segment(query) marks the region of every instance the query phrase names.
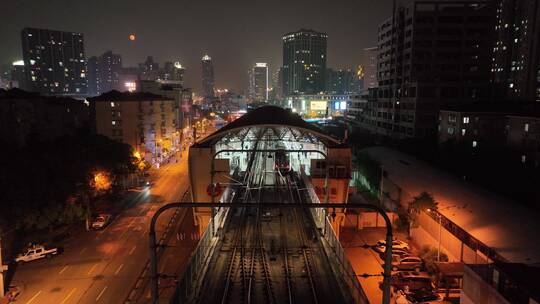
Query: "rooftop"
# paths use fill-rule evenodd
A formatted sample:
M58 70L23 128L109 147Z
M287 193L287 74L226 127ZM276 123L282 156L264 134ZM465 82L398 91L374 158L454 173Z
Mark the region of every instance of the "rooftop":
M540 282L538 279L538 274L540 270L540 267L527 265L520 263L497 263L496 266L498 269L511 278L512 282L525 289L529 292L529 296L539 301L540 297Z
M540 262L540 243L536 241L540 230L540 223L536 212L505 198L498 196L479 187L466 183L452 175L437 169L409 155L384 147L373 147L362 150L383 166L390 180L412 195L417 195L423 191L429 191L439 203L438 212L445 216L477 239L494 250L510 262L531 264Z
M327 146L336 146L342 143L316 126L305 121L298 115L280 107L266 105L268 106L262 106L250 111L197 143L200 146L210 146L214 144L222 138L231 133L234 133L240 130L258 126L263 127L288 127L298 130L302 133L308 133L312 135L322 142Z
M480 102L478 103L471 103L456 105L445 105L441 106L441 111L463 112L476 113L486 113L504 115L514 115L525 116L540 117L540 105L535 103L515 102Z
M171 100L171 98L163 97L163 96L150 93L146 92L121 92L114 90L102 94L96 97L88 98L88 100L93 102L100 101L146 101L167 100Z
M29 100L42 101L50 103L55 103L59 104L69 102L67 103L77 102L81 102L80 100L74 99L70 97L58 96L46 96L35 92L31 92L23 90L16 88L8 90L0 89L0 100L6 100L10 101L17 100Z

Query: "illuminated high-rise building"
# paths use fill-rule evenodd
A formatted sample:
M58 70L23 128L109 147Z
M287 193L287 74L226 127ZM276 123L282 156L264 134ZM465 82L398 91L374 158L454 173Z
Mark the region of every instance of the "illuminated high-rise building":
M536 0L498 0L496 13L497 17L495 28L497 37L493 50L493 58L491 70L494 82L500 93L511 99L534 101L540 101L540 2Z
M203 95L205 99L210 101L214 99L214 72L212 60L210 56L204 55L201 62L202 64L202 83Z
M351 94L358 93L360 87L360 83L357 74L357 72L350 69L342 70L344 69L335 70L331 69L327 69L325 78L326 82L326 86L325 92L332 94Z
M249 78L249 91L251 100L257 102L268 102L269 81L268 68L267 63L257 63L250 69Z
M29 28L24 28L21 33L22 49L25 71L29 89L33 91L48 95L68 95L79 96L86 95L87 91L87 76L83 34L72 32L65 32L45 29Z
M153 56L147 56L147 58L144 63L139 63L139 70L140 76L139 76L141 80L158 80L160 77L159 63L155 62Z
M282 37L283 41L283 90L285 95L306 94L318 93L325 90L325 78L327 58L327 34L318 32L311 30L302 29L296 32L287 33Z
M169 81L173 81L174 83L179 84L182 88L184 85L184 77L185 69L179 61L175 61L177 62L165 62L163 70L161 74L161 80Z
M361 56L361 64L358 71L360 75L357 74L362 83L362 88L365 89L374 88L378 86L377 79L377 57L378 47L372 47L363 49Z
M108 51L98 57L94 56L89 58L87 66L88 74L88 96L96 96L112 90L117 90L121 91L122 87L120 83L120 76L122 69L122 63L121 56L110 51Z

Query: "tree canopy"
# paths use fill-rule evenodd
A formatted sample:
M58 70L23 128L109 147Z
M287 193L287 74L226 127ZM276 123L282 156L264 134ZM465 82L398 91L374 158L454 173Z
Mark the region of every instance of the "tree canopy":
M77 134L60 138L49 142L30 142L27 146L17 149L3 148L0 152L0 183L2 190L2 199L0 203L0 218L4 223L23 229L38 229L49 228L81 219L84 215L84 209L81 205L81 194L90 190L93 173L98 170L108 172L113 176L132 172L137 169L134 164L132 148L128 145L113 141L106 137L81 130Z

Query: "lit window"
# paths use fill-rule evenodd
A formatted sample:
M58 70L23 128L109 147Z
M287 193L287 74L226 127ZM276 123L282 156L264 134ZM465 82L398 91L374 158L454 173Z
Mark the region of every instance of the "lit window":
M525 123L524 127L524 131L527 132L529 131L529 123Z
M463 117L463 122L464 124L468 124L469 122L469 117Z
M461 132L462 136L465 136L466 133L466 129L462 129Z
M521 162L524 163L526 162L526 155L522 155L521 158Z
M116 125L116 121L114 119L112 122L113 127L114 126Z
M473 149L475 147L477 147L477 141L473 141L472 144Z
M115 107L115 103L113 102L110 103L111 107Z

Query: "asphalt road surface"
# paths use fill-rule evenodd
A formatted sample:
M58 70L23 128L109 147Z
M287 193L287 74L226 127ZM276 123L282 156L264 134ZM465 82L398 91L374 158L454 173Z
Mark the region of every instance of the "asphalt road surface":
M114 218L112 223L103 230L84 232L74 235L63 243L64 252L56 257L30 262L23 265L18 265L11 285L17 286L21 292L16 301L17 303L34 304L105 303L123 303L148 259L148 226L150 218L157 209L165 203L179 200L188 187L187 152L185 152L180 160L163 166L152 174L154 184L150 190L137 190L126 195L128 207ZM158 238L174 211L169 210L161 216L157 226Z

